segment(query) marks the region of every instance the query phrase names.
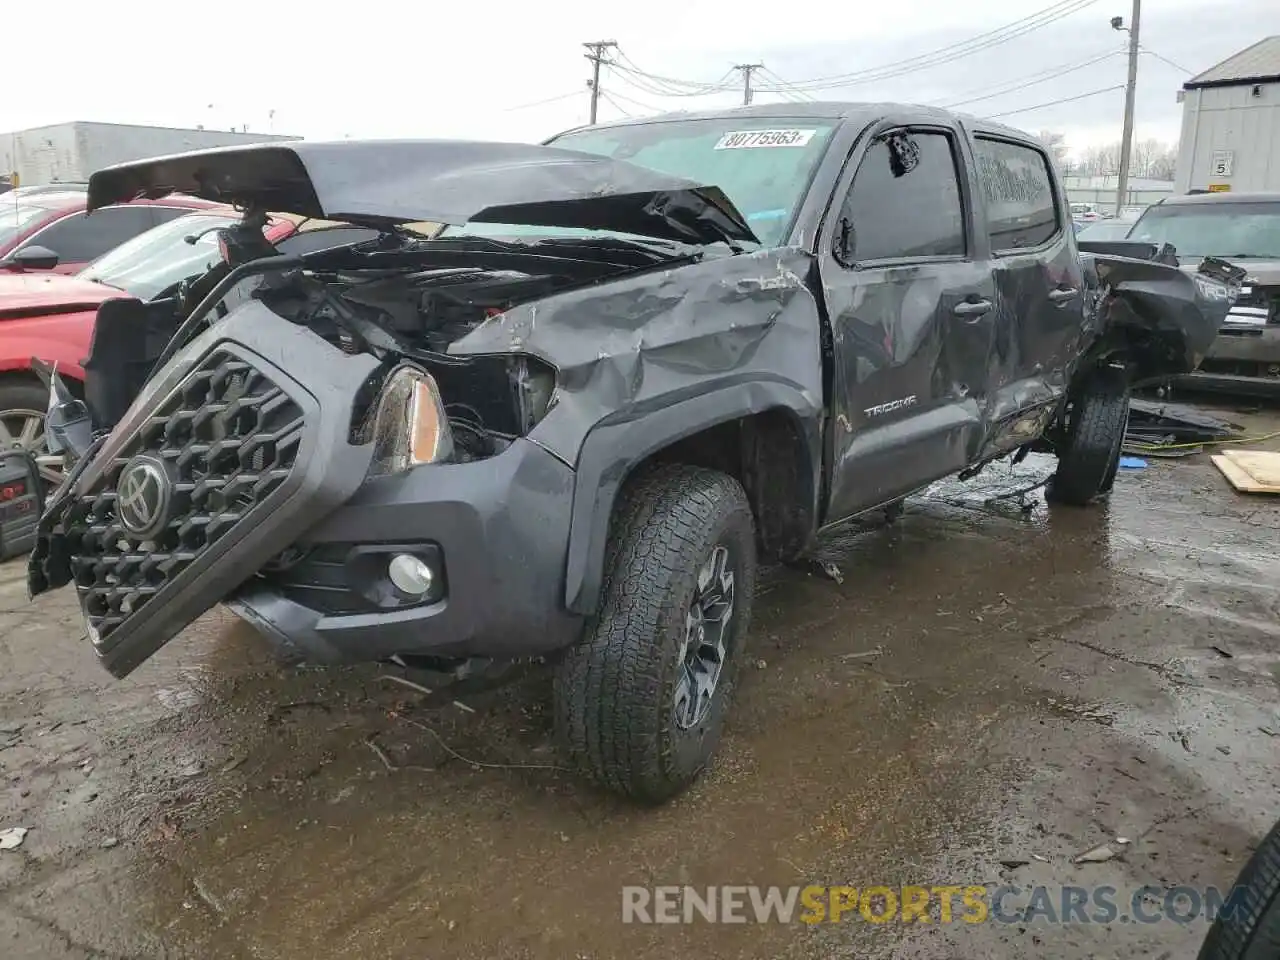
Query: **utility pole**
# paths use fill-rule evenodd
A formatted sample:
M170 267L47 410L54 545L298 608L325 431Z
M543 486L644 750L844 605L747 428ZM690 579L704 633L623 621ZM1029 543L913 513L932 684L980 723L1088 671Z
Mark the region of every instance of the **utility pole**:
M761 63L752 63L748 64L736 64L733 69L740 71L743 76L743 106L751 105L753 98L753 92L751 83L752 75L755 70L762 69L764 65Z
M1129 34L1128 67L1122 135L1120 150L1116 204L1116 216L1120 214L1127 195L1132 149L1136 86L1138 66L1141 0L1133 0L1130 24L1125 28L1123 18L1117 17L1112 19L1111 24L1115 30L1127 30Z
M605 50L618 47L616 41L608 40L583 43L589 52L585 56L592 64L592 77L588 84L590 92L590 114L589 123L594 126L597 121L600 81L600 64L610 62L605 59Z

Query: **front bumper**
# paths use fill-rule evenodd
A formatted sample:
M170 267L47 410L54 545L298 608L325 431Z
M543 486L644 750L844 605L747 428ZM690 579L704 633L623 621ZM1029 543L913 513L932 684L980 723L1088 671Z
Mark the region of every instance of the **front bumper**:
M580 634L581 619L563 610L562 597L573 488L573 471L539 446L522 438L498 456L480 462L429 466L372 481L306 536L301 559L290 567L254 577L226 602L230 609L260 630L283 655L318 663L353 663L409 654L449 657L479 656L507 659L542 655L572 644ZM380 609L361 589L359 558L384 547L387 557L399 551L426 553L439 563L444 586L442 596L416 605ZM307 557L325 558L312 564Z
M1176 384L1190 388L1259 396L1280 396L1280 325L1272 323L1265 325L1230 325L1221 329L1198 370L1174 380Z

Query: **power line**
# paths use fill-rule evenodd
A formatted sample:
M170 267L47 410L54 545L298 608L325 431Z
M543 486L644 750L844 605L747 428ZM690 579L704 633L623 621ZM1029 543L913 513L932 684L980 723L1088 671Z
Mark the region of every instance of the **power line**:
M1182 72L1189 74L1195 72L1146 47L1140 47L1140 52L1153 57Z
M762 72L766 78L770 78L776 86L771 92L775 92L784 98L794 102L815 101L814 97L804 91L797 90L787 81L767 67L763 67ZM761 87L759 90L763 91L767 88Z
M952 62L1012 41L1072 15L1095 4L1099 0L1060 0L1053 4L1025 17L985 33L910 58L844 74L789 82L791 87L798 90L812 90L829 89L889 79Z
M531 108L580 96L580 89L545 99L508 108L503 112L512 112Z
M1048 69L1014 80L1007 81L998 89L986 88L989 92L980 92L976 95L942 105L942 109L950 109L994 98L1067 75L1081 69L1122 54L1123 50L1112 50L1083 61Z
M988 115L984 119L995 119L1033 111L1072 102L1115 91L1125 89L1125 84L1120 84L1109 87L1091 91L1074 96L1050 101L1026 107L994 114Z
M607 92L602 90L600 93L600 97L615 108L627 118L634 118L634 115L627 110L614 100L612 96Z
M736 71L730 69L718 80L712 83L686 80L664 76L643 70L622 49L616 50L617 60L613 65L617 70L630 74L635 78L644 80L651 88L645 91L662 96L699 96L723 91L729 88L725 81ZM645 89L640 84L633 81L635 86Z
M638 108L654 113L659 113L663 112L662 108L656 107L623 94L615 89L610 91L610 96L620 99Z

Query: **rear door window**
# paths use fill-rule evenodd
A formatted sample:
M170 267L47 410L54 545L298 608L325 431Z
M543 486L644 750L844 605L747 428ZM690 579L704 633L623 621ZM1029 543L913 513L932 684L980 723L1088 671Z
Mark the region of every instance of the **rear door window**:
M66 217L33 235L24 246L35 245L45 247L57 254L62 262L85 262L93 260L129 239L155 226L154 218L146 205L103 208L90 215L79 213Z
M949 134L938 131L896 131L873 142L862 159L841 211L841 220L853 228L852 250L855 261L910 260L925 258L960 258L966 255L965 215L961 197L954 142Z
M1052 169L1047 154L1029 145L982 137L975 137L975 155L978 177L986 204L990 243L995 254L1007 254L1041 246L1056 237L1062 231L1062 219L1054 194Z
M151 226L156 226L164 224L181 216L189 214L193 211L187 208L173 207L154 204L146 207L150 214Z

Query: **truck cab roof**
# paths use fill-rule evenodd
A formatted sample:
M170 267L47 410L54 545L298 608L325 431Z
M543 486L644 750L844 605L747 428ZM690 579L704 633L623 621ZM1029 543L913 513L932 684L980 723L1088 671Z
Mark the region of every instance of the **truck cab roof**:
M909 117L913 120L949 122L958 119L969 129L995 134L1022 141L1036 141L1035 137L1024 130L965 113L935 107L895 102L863 101L815 101L800 103L776 103L693 111L677 111L644 117L630 118L596 124L595 129L601 129L688 120L741 118L750 119L786 118L791 119L807 118L865 125L883 117ZM559 136L583 127L576 127L562 132Z

